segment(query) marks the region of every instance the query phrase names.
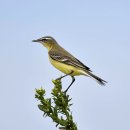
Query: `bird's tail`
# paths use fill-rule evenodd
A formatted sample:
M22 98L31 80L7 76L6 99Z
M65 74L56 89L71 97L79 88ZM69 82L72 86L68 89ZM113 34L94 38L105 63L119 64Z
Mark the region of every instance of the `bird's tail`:
M90 72L87 72L87 76L88 76L95 80L101 85L104 85L108 82L104 80Z

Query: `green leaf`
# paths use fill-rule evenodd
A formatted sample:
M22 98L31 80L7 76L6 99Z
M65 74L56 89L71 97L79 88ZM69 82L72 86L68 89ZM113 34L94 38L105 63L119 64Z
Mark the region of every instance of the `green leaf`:
M54 122L56 123L56 128L59 125L64 127L67 130L77 130L77 127L73 120L72 111L71 113L70 106L74 105L71 103L72 99L68 94L64 93L64 91L62 89L62 85L61 80L53 80L54 88L52 89L51 96L50 98L46 98L45 95L46 92L45 89L42 88L34 90L36 91L35 98L37 98L40 103L38 106L39 109L43 112L43 116L46 117L50 117L53 121Z

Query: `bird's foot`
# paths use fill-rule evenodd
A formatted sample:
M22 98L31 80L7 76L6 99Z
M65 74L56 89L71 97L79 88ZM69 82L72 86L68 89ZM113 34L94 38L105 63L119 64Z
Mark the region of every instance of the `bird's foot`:
M55 79L58 80L60 80L64 77L62 76L60 77Z

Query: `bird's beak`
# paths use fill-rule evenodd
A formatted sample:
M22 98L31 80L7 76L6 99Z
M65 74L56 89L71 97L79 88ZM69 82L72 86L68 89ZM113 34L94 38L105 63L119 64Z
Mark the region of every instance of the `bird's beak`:
M35 39L37 40L32 40L32 42L40 42L42 40L40 39Z

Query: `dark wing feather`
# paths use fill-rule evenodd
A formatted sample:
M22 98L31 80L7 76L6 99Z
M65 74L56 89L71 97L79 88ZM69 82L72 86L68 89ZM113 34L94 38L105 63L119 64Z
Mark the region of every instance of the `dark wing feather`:
M50 50L49 55L53 60L54 60L58 61L62 63L76 67L82 69L87 70L91 72L90 68L84 65L84 64L74 57L65 56L61 53L58 53L51 51Z

